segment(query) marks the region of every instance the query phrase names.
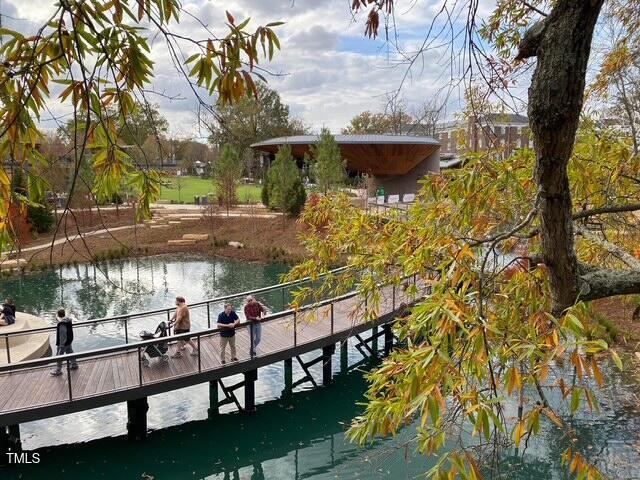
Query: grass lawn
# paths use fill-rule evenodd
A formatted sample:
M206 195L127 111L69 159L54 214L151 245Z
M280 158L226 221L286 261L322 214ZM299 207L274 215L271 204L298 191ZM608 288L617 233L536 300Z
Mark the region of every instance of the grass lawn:
M192 204L194 203L194 196L205 196L209 193L214 193L214 188L211 179L188 176L180 177L165 177L164 181L172 186L168 187L162 187L161 191L160 200L165 201L181 202ZM261 185L240 185L237 191L237 195L239 203L259 203L261 200ZM180 185L180 190L177 186Z

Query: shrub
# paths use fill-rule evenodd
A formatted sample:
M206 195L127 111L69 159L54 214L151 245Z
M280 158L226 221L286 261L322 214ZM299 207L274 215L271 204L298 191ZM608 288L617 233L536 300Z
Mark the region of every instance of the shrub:
M54 215L46 206L28 206L28 221L32 228L34 230L38 233L45 233L49 231L54 222Z

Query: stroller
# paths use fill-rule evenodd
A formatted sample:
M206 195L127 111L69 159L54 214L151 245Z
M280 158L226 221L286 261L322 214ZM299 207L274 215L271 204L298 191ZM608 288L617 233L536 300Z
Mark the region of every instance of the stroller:
M168 341L164 341L159 343L153 344L145 347L141 360L142 364L146 367L149 367L150 363L149 358L160 358L161 361L166 363L169 359L168 353ZM152 333L148 331L141 331L139 335L142 340L150 340L156 338L160 338L167 337L169 328L163 320L157 327L155 333Z

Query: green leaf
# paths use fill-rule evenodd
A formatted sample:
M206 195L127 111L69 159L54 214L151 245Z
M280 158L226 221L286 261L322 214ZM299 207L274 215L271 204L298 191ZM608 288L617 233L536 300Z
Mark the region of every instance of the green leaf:
M248 24L250 20L250 17L249 17L246 19L237 26L238 31L239 30L242 30Z
M188 64L192 62L199 57L200 57L201 54L200 53L196 53L192 55L185 60L185 64Z
M621 360L617 353L613 350L614 349L610 350L611 356L614 362L618 369L622 371L623 369L623 365Z
M578 388L574 388L571 395L570 408L571 412L573 413L578 409L580 402L580 394L581 390Z

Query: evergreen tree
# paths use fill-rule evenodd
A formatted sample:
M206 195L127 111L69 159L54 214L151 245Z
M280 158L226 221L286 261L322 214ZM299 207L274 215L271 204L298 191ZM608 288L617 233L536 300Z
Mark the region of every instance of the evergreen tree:
M341 157L340 149L334 137L327 128L323 128L320 136L320 140L317 145L312 147L312 173L320 190L326 194L328 190L339 185L344 184L347 176L345 166L345 162Z
M294 216L300 213L306 200L306 193L300 177L300 173L294 158L291 153L291 147L288 145L283 145L279 150L273 163L269 169L265 185L266 190L263 194L263 200L267 201L270 208L277 209L284 213Z

